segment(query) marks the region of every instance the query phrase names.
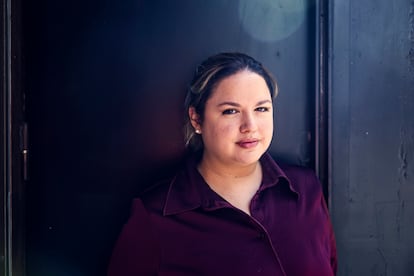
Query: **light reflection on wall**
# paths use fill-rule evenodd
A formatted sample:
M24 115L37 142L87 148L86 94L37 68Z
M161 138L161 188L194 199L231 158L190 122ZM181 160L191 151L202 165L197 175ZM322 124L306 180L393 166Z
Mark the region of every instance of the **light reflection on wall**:
M239 5L239 19L245 31L254 38L260 41L267 42L272 42L284 39L296 31L304 21L306 6L305 0L258 0L254 1L246 0L240 0Z

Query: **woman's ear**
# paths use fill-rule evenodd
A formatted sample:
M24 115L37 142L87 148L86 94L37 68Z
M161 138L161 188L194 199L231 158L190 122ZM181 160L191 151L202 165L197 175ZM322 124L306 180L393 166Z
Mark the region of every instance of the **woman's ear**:
M195 108L191 106L188 110L188 115L190 119L191 124L196 131L199 130L201 130L200 117L198 113L196 112Z

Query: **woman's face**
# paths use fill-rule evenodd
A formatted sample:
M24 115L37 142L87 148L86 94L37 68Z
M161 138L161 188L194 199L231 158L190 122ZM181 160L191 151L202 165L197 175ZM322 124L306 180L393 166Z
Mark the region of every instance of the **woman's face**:
M200 130L204 144L203 161L215 162L215 164L230 165L250 165L258 161L259 159L269 146L273 135L273 120L272 99L268 88L264 79L259 75L247 70L243 70L220 81L210 97L206 103L204 116L204 120L199 125L198 116L192 107L189 111L191 120L194 127Z

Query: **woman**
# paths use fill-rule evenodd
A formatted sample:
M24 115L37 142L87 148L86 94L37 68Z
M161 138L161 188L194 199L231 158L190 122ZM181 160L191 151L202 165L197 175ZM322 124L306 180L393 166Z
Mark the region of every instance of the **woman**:
M273 99L277 93L277 86L270 74L260 63L245 54L237 53L222 53L209 58L197 68L186 98L186 107L188 112L187 133L187 144L193 153L184 166L172 179L158 185L134 201L132 215L122 231L112 256L108 276L148 275L313 275L322 276L336 274L336 248L331 224L319 183L312 170L290 166L278 166L266 152L273 136Z

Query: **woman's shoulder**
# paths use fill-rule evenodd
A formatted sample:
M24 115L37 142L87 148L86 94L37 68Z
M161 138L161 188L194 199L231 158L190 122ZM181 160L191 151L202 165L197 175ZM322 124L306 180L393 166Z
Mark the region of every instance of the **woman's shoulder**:
M315 171L311 168L299 165L282 163L278 163L278 165L286 175L289 178L307 178L311 177L312 178L316 176Z
M151 185L142 192L135 198L133 200L133 209L141 209L145 208L149 211L156 212L162 212L163 207L165 203L166 198L168 194L169 187L172 180L172 178L167 178L162 180L158 181Z
M300 182L312 181L317 180L314 170L308 167L303 166L279 160L267 152L262 158L263 164L268 170L277 173L274 175L284 177L291 181L295 182L299 181Z
M195 161L189 158L185 158L175 170L172 174L159 180L155 182L138 195L138 197L133 200L139 202L138 206L139 205L145 206L148 211L154 212L158 212L162 213L166 204L167 200L178 193L185 192L185 190L189 184L192 180L191 175L195 169Z
M303 193L307 194L312 193L320 194L322 191L322 186L314 170L311 168L299 165L285 164L278 164L281 169L285 174L290 184L299 194L303 194Z

